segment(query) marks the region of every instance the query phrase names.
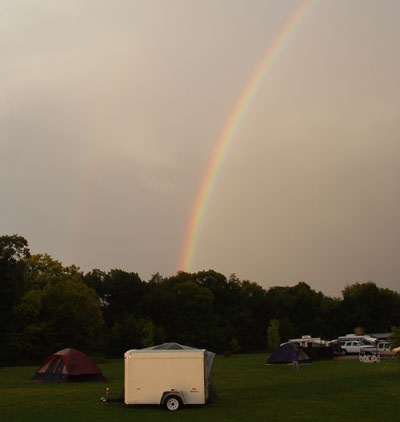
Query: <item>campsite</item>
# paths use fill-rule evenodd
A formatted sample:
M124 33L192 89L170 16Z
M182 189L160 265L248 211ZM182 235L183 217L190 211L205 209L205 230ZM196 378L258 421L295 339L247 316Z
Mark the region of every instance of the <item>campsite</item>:
M1 55L0 148L1 209L0 249L0 422L123 422L128 421L253 422L341 421L400 422L400 164L400 0L205 0L36 0L0 0Z
M214 403L201 406L188 407L176 412L169 412L158 406L127 406L119 402L103 403L98 399L105 394L106 386L110 387L110 397L118 397L123 387L124 365L123 359L111 360L98 364L108 382L52 383L38 383L30 381L38 367L34 366L5 367L0 370L0 418L2 422L39 420L43 422L56 420L60 422L67 421L141 421L241 421L245 420L270 421L336 421L340 420L365 421L396 421L400 412L400 360L386 359L377 364L362 364L356 359L344 359L335 365L332 360L317 361L300 367L300 372L293 371L290 365L265 365L267 354L242 354L226 358L222 355L217 355L213 367L212 380L217 396Z

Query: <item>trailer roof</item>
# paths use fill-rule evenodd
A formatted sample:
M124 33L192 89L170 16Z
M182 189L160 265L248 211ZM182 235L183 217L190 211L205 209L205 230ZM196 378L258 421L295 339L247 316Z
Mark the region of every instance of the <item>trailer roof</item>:
M200 355L203 356L207 351L203 349L167 350L153 349L132 349L125 352L125 357L133 355L151 356L164 357L172 357L177 358L192 357L196 355Z

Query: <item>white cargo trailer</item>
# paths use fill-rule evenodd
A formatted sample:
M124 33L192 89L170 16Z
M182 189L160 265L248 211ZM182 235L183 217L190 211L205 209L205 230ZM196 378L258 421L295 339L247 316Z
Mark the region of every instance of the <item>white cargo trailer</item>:
M136 350L130 350L125 353L125 404L131 405L146 404L154 404L163 405L170 410L176 410L182 405L198 405L205 404L209 399L211 391L211 383L210 379L211 369L215 354L204 349L197 349L172 343L181 349L167 349L173 346L169 343L151 348Z

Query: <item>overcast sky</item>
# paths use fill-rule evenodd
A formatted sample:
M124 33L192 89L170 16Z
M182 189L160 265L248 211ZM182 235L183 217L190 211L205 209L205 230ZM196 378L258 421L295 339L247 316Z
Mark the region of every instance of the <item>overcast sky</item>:
M146 281L156 272L169 277L177 272L192 206L213 148L243 88L278 33L302 1L286 0L1 0L0 5L0 187L1 191L0 234L20 234L28 240L32 253L47 253L65 265L77 264L84 271L116 268L137 272ZM264 287L293 285L301 280L331 296L338 296L347 283L374 281L380 286L400 291L400 2L396 0L316 0L284 48L256 94L225 157L204 217L191 271L212 269L256 282Z

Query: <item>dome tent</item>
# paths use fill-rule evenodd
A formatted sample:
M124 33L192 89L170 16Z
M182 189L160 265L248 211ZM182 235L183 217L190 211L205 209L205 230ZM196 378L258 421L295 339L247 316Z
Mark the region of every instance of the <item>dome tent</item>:
M265 364L285 364L292 363L293 359L292 358L294 348L297 347L299 350L299 364L306 363L312 363L312 361L302 348L293 343L288 342L282 344L275 350Z
M104 381L106 380L101 371L93 361L85 354L77 350L71 348L67 348L53 354L48 357L43 365L38 369L33 378L33 381L56 382L87 381Z
M148 350L184 350L193 349L192 347L184 345L174 342L169 342L171 343L165 343L147 348L145 349Z

